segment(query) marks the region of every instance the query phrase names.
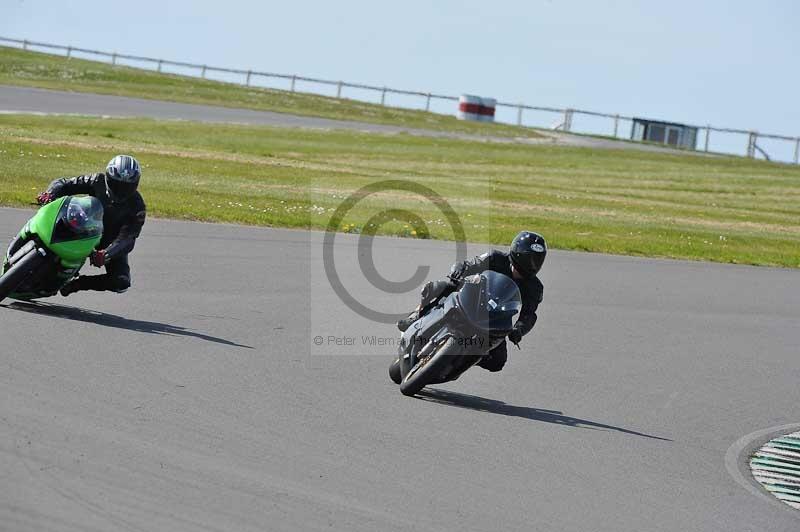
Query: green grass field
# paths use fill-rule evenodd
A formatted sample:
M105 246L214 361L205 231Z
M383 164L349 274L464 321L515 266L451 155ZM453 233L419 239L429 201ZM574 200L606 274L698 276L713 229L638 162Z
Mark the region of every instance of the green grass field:
M0 46L0 84L24 86L181 102L281 112L302 115L470 134L503 137L519 137L536 138L542 136L533 129L501 124L491 124L459 121L455 117L414 110L389 107L352 100L285 91L256 88L191 77L164 74L153 71L79 59L75 59Z
M299 228L325 228L334 211L351 191L387 178L411 181L429 187L448 200L459 216L470 241L506 245L520 228L540 230L554 248L637 255L800 267L800 168L745 159L561 147L488 143L337 131L333 132L143 120L0 115L0 204L26 206L53 178L100 170L111 156L119 151L135 154L145 166L141 189L153 216ZM341 230L353 232L373 231L368 220L382 209L403 209L418 214L430 228L430 235L415 233L411 220L395 220L377 227L378 234L449 239L454 235L436 206L408 191L385 191L359 202L342 222Z

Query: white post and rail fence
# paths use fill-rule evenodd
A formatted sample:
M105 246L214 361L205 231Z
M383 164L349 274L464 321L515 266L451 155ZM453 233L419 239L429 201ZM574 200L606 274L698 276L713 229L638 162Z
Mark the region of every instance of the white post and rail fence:
M252 86L256 78L288 81L288 91L296 92L298 83L333 87L337 98L345 97L345 88L378 93L380 105L387 105L387 95L419 98L421 103L413 108L431 111L432 102L452 102L459 118L486 121L494 121L496 109L508 109L512 118L503 122L521 126L557 129L564 132L597 134L617 138L633 138L619 135L621 122L635 123L636 117L568 108L548 107L498 101L493 99L467 95L455 96L347 82L340 80L329 80L290 74L226 68L199 64L111 52L18 39L0 37L0 42L27 49L61 50L67 58L80 54L107 58L112 65L119 65L121 61L152 64L159 73L166 67L177 67L196 71L200 78L207 78L208 73L217 73L242 77L238 83L245 86ZM767 159L771 158L768 152L759 142L764 141L787 143L781 152L788 154L779 159L784 162L800 163L800 137L762 133L750 130L714 127L710 125L684 126L697 130L695 150L709 152L712 133L743 136L746 141L745 156L753 158L760 154ZM609 120L611 125L608 133L590 132L574 123L578 116L588 118ZM556 116L556 124L534 126L524 121L526 112L545 113ZM729 149L715 149L714 151L732 153ZM361 99L350 93L349 99ZM313 90L304 91L315 94Z

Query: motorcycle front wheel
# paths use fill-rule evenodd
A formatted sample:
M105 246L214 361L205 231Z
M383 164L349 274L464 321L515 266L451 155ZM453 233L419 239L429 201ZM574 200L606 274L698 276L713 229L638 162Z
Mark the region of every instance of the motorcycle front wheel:
M18 261L4 274L0 278L0 302L12 293L47 261L48 257L42 254L39 249L35 247Z
M413 396L423 389L426 385L440 382L441 373L446 367L448 363L447 356L457 355L461 347L453 342L445 341L433 354L417 362L409 371L406 376L400 383L400 390L403 395L409 396Z

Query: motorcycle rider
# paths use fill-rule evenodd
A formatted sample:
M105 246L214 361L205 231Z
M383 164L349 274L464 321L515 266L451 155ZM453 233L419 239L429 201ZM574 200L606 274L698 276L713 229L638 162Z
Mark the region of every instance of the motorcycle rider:
M537 276L545 260L547 248L545 240L540 234L528 231L522 231L513 240L508 253L496 250L485 253L473 259L454 264L447 279L427 283L422 290L420 306L406 318L397 322L398 329L405 331L418 319L423 311L457 289L462 278L489 270L503 274L513 279L519 288L522 301L522 309L512 331L507 337L513 344L518 345L524 335L531 331L537 320L536 311L543 298L543 286ZM507 345L504 341L488 353L477 365L491 372L501 371L507 360Z
M141 167L134 157L127 155L116 155L108 164L104 173L97 173L59 179L52 182L48 189L37 196L37 203L42 206L62 196L84 194L91 195L99 200L104 208L103 224L104 230L101 241L90 257L90 264L99 268L105 267L106 274L92 276L79 276L68 283L59 291L63 297L82 290L109 291L123 294L131 285L131 279L128 255L132 250L144 224L146 216L146 207L143 199L137 190L141 175Z

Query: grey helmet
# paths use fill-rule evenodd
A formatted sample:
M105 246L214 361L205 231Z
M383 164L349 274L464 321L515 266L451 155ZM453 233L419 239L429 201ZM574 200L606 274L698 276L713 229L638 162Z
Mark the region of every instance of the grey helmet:
M117 155L107 165L105 176L106 191L112 202L120 202L124 201L134 194L137 190L141 175L141 169L139 163L134 157L127 155Z

